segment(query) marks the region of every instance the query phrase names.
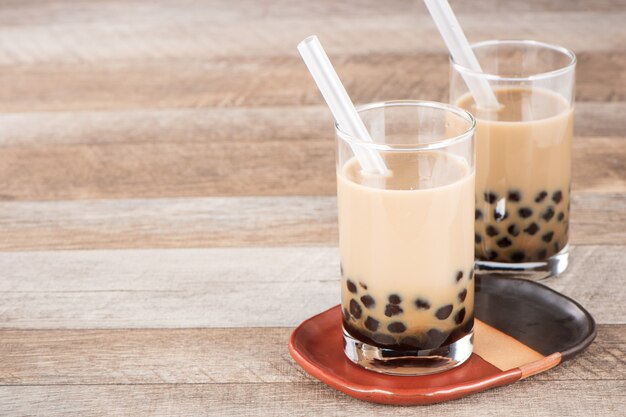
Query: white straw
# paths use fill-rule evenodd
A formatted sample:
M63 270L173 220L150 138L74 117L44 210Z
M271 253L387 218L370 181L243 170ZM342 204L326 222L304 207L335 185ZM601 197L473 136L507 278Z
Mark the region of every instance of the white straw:
M310 36L298 44L298 50L324 98L339 127L348 134L363 141L373 142L367 129L363 123L322 46L316 36ZM382 158L378 153L364 147L356 145L352 149L363 170L370 173L375 173L386 175L388 171Z
M475 72L481 73L482 69L466 38L458 21L447 0L424 0L425 3L454 61L460 65L470 69ZM498 103L497 99L486 79L474 76L467 76L461 72L465 82L478 107L497 107Z

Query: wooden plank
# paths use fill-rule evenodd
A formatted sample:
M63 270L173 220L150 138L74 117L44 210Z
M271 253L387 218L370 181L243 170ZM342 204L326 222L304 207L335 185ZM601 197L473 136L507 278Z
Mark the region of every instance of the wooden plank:
M65 251L0 253L0 307L0 328L29 329L231 327L290 327L339 302L338 249L334 247L304 247L299 248L222 248L210 249ZM579 246L572 249L571 265L567 273L557 279L547 280L546 284L577 300L588 309L599 323L612 324L626 323L623 312L626 296L621 277L626 267L625 246Z
M318 382L294 383L163 385L13 386L0 387L0 412L4 415L32 415L34 410L49 417L73 415L89 416L116 415L186 416L191 415L226 416L341 416L368 415L402 417L414 416L418 411L432 412L439 416L461 416L465 417L486 416L516 415L522 406L526 415L539 416L567 415L573 417L584 416L619 415L623 411L624 393L626 381L587 381L582 390L580 381L562 381L558 383L530 379L510 386L496 389L455 401L432 406L418 410L414 407L393 407L362 402L337 392Z
M3 180L0 200L60 200L114 198L134 198L269 195L332 195L336 193L335 178L334 138L328 130L317 139L294 138L288 143L284 140L233 141L218 143L197 140L186 142L136 142L57 145L57 144L0 147L0 176ZM575 191L622 192L626 189L626 147L622 138L578 138L574 139L572 186Z
M299 57L295 56L295 42L286 56L220 58L185 60L180 59L164 60L145 59L141 61L114 60L95 63L14 64L3 66L3 87L0 91L0 112L52 111L76 111L114 109L214 107L319 105L323 100ZM395 99L417 98L444 101L448 100L448 59L442 44L438 51L421 53L412 51L377 53L365 50L359 55L332 54L333 61L353 100L358 103ZM626 56L609 51L605 52L579 52L577 72L577 98L578 102L593 101L626 101ZM394 36L381 41L388 46L397 42ZM626 18L624 13L615 27ZM409 35L424 42L418 35ZM615 37L626 38L626 33Z
M289 197L230 197L65 201L0 202L0 228L2 232L0 250L8 251L31 250L149 248L194 248L198 247L338 245L336 197L293 196ZM574 193L572 201L571 243L575 245L626 245L626 194Z
M3 359L0 363L0 385L155 384L242 383L306 382L310 379L289 356L285 347L292 328L240 328L236 329L84 330L0 330L0 353ZM601 325L595 342L582 354L551 371L538 375L536 379L545 381L596 380L626 380L626 325Z

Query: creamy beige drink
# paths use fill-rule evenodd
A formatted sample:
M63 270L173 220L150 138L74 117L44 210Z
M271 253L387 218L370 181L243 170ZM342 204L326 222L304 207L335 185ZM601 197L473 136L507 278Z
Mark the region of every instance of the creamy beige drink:
M458 105L471 112L477 120L476 135L476 223L475 246L477 259L498 262L522 262L543 261L559 252L567 244L569 215L571 158L571 144L573 125L572 110L568 102L556 93L538 88L528 89L520 87L494 89L501 107L497 112L477 108L469 95L459 99Z
M474 281L473 276L474 250L474 174L466 161L449 153L432 151L418 153L386 153L383 160L392 173L385 178L363 174L356 159L349 159L338 172L338 195L340 246L342 269L342 303L344 314L344 328L354 337L369 344L398 349L432 349L449 344L470 333L473 326Z

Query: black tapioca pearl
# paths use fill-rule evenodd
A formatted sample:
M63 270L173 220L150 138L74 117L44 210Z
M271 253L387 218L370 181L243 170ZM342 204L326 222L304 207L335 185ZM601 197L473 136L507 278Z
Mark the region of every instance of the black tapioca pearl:
M462 271L458 271L455 277L456 281L457 282L458 282L462 279L464 275Z
M517 202L521 201L521 196L520 192L516 191L509 191L508 196L507 194L507 199L513 202Z
M352 293L356 294L358 290L356 284L350 280L347 280L346 283L347 289Z
M512 262L522 262L525 258L525 253L521 251L516 251L512 253L510 257Z
M388 297L388 299L390 304L400 304L402 300L400 296L396 294L393 294Z
M547 196L549 194L545 191L541 191L540 194L539 192L535 198L535 202L538 203L542 202Z
M344 271L342 263L340 263L340 273L343 278L344 272Z
M549 206L544 212L541 216L545 221L549 221L554 217L555 213L555 212L552 206Z
M453 307L451 304L443 306L436 311L435 315L439 320L443 320L447 319L450 315L452 311Z
M458 298L461 303L465 301L467 294L467 289L463 289L458 295Z
M360 299L363 304L366 308L370 308L375 306L375 301L373 297L369 295L365 295L360 298Z
M349 305L350 312L352 316L358 319L362 316L362 311L361 307L356 300L352 299L351 298Z
M462 309L458 311L454 317L454 320L455 324L461 324L465 318L466 312L465 308L462 308Z
M552 239L554 235L554 232L551 231L546 233L542 236L542 240L547 243L549 243Z
M547 250L546 249L542 249L537 252L537 258L540 260L542 260L546 258L547 254Z
M369 330L373 332L377 331L379 327L380 323L379 321L373 318L368 316L364 323L365 327Z
M527 207L523 207L518 210L518 215L523 218L527 218L531 216L532 216L533 212L532 209L531 209Z
M494 260L498 257L498 253L496 251L492 250L487 250L485 254L486 259L490 261L493 260Z
M559 212L557 216L557 220L560 222L563 221L563 220L565 216L563 212Z
M497 198L498 198L496 194L492 192L485 192L484 195L484 200L489 203L492 204L495 202L496 202Z
M483 214L481 210L479 209L475 209L475 220L481 220L483 218Z
M555 253L558 253L560 249L560 245L559 242L554 242L554 247Z
M530 235L535 235L539 230L539 226L535 223L534 222L532 223L524 229L524 233L525 232Z
M493 237L498 235L499 234L499 230L495 227L491 225L488 225L486 229L486 233L489 237Z
M515 237L519 235L520 231L518 227L514 224L511 224L508 228L507 230L510 235Z
M431 305L428 301L421 298L417 298L414 303L417 309L422 309L426 310L430 309Z
M444 342L447 337L445 333L437 329L430 329L427 333L428 339L424 346L425 349L433 349L439 347Z
M471 269L468 274L469 278L467 279L471 281L473 279L474 275L474 271L475 270Z
M381 345L392 345L396 344L396 340L391 336L387 334L381 333L374 333L371 337L372 340Z
M403 313L403 309L398 305L396 304L387 304L385 310L384 314L388 317L391 317Z
M388 331L392 333L401 333L405 332L407 328L406 327L402 322L391 322L387 327Z
M552 195L552 201L556 204L560 203L562 201L563 195L561 191L559 190L557 191L555 191Z
M502 211L497 208L495 208L493 214L493 216L496 222L502 221L508 218L508 214L506 211Z
M347 308L343 308L343 316L346 321L348 321L350 317L350 314Z
M475 243L478 244L482 242L482 238L480 234L476 233L475 234Z
M511 246L512 244L511 240L506 237L500 238L502 239L497 240L496 244L501 248L505 248Z
M401 343L402 344L412 347L420 347L422 344L418 338L413 336L410 336L402 338Z

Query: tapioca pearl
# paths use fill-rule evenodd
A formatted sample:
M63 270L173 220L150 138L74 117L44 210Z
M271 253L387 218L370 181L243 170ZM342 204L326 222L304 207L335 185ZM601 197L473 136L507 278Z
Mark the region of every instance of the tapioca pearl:
M454 317L454 320L455 324L461 324L465 318L466 312L465 308L464 307L456 313Z
M443 320L447 319L450 315L452 311L453 307L452 304L449 304L439 308L436 312L435 315L439 320Z
M552 201L556 204L560 203L562 201L563 195L561 191L559 189L552 194Z
M395 338L387 334L381 333L374 333L371 337L372 340L381 345L392 345L396 344L396 342Z
M482 242L482 236L480 234L476 233L475 234L475 243L478 244Z
M343 310L343 317L347 322L350 318L350 314L347 308L344 307Z
M554 232L550 231L551 232L548 232L543 235L542 236L542 240L547 243L549 243L552 239L554 235Z
M405 332L407 328L406 327L403 322L391 322L387 327L388 331L392 333L401 333Z
M391 317L403 313L403 310L399 305L395 304L387 304L385 308L385 312L384 313L387 317Z
M560 244L559 242L554 242L554 249L557 254L560 250L561 249Z
M511 261L516 262L522 262L525 258L525 253L521 251L514 251L510 256Z
M511 240L506 237L504 237L496 241L497 246L501 248L505 248L511 246L512 244Z
M396 294L393 294L388 297L389 304L400 304L402 300L400 296Z
M379 327L380 323L379 321L369 316L368 316L364 323L365 327L369 330L373 332L377 331Z
M520 231L516 224L511 224L508 228L507 230L510 235L515 237L519 235Z
M564 219L565 215L564 216L564 212L559 212L557 216L557 220L560 222Z
M498 198L497 194L496 194L492 192L485 192L484 194L484 198L485 202L490 203L488 204L493 204Z
M475 220L481 220L483 218L483 214L481 210L479 209L475 209Z
M432 328L427 333L428 339L425 344L424 349L431 349L435 348L440 347L442 343L446 340L447 334L437 329Z
M488 225L485 232L489 237L493 237L498 235L499 234L499 230L495 227L491 225Z
M538 203L542 202L547 196L549 194L545 191L541 191L540 194L539 192L535 198L535 202Z
M356 300L352 299L351 298L349 305L349 307L351 315L357 319L361 318L362 312L361 306L360 306Z
M342 263L340 263L340 273L343 278L344 275L344 271Z
M547 254L547 250L545 249L539 249L541 250L537 251L537 258L540 260L542 260L546 258Z
M552 206L550 206L542 213L541 217L547 222L551 220L554 217L555 213L555 212Z
M497 252L493 250L487 250L485 254L485 258L490 261L493 260L495 260L498 256L498 252Z
M539 226L535 223L534 222L532 223L524 229L524 232L532 236L533 235L535 235L539 230Z
M518 210L518 215L522 218L527 218L531 216L532 216L533 212L531 208L525 207L523 207Z
M456 282L460 282L458 281L462 280L463 276L464 276L463 271L458 271L455 276Z
M422 298L417 298L414 303L417 309L420 310L426 310L430 309L431 305L428 301Z
M517 202L521 201L521 195L519 191L512 190L514 191L508 191L507 198L508 200L513 202Z
M401 339L401 344L416 348L421 346L422 344L420 340L416 337L412 336L408 336Z
M369 295L365 295L360 298L360 299L363 304L366 308L371 308L375 306L375 299L371 296Z
M348 288L349 292L356 294L358 290L356 284L350 280L348 279L346 282L347 290Z
M467 279L471 281L474 277L474 269L471 269L468 274L469 278Z
M467 294L467 289L464 289L460 292L459 293L457 297L458 297L459 302L463 303L465 301Z
M508 213L505 211L498 209L500 208L495 208L493 214L494 219L498 222L501 221L502 221L508 218Z

